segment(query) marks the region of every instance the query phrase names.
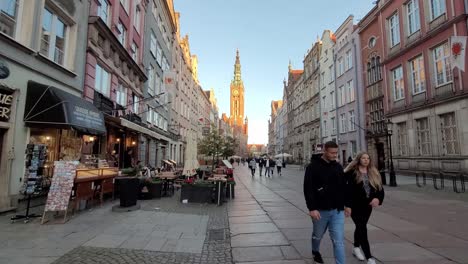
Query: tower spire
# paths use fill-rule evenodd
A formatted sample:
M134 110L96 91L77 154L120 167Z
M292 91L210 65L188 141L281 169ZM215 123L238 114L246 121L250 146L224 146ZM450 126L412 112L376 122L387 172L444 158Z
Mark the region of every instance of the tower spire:
M236 85L240 85L242 82L241 73L241 69L240 58L239 51L237 48L236 53L236 57L234 73L234 79L232 83Z

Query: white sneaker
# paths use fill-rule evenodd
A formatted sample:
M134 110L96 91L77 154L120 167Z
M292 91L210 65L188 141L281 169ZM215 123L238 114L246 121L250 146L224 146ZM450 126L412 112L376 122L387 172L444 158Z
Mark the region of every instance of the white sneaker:
M353 250L353 254L358 260L363 261L365 260L365 258L363 254L363 253L359 247L354 247ZM373 262L369 262L368 263L368 264L371 263ZM373 263L375 264L375 263L374 261Z
M367 264L376 264L375 260L373 258L369 258L367 262Z

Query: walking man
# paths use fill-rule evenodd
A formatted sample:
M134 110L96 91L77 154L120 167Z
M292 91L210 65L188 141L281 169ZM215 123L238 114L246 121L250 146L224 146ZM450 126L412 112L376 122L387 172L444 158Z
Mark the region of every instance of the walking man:
M264 165L264 159L261 157L260 156L259 163L259 174L261 178L262 174L262 173Z
M312 246L312 252L315 263L324 263L320 253L320 242L328 227L333 246L334 254L336 264L345 264L344 231L344 224L345 214L348 218L351 213L350 206L350 199L347 194L349 193L348 184L341 165L336 161L338 153L338 146L333 140L325 143L323 155L312 159L305 173L303 189L306 202L313 223Z
M278 158L276 161L277 172L280 177L281 175L282 163L281 159Z
M254 177L257 165L256 166L256 162L255 158L251 158L253 159L249 162L249 166L251 170L252 177Z
M270 172L268 173L271 173L271 177L274 175L275 161L274 159L270 158L269 159L269 168Z

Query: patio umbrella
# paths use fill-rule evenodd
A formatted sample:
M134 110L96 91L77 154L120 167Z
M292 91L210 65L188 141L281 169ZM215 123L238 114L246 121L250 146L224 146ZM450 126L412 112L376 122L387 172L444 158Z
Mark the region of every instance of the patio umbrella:
M282 154L278 154L273 157L277 158L283 158L292 157L292 155L287 153L280 153Z
M190 133L187 137L187 145L185 158L184 165L183 174L187 176L192 176L196 174L196 169L200 168L199 167L199 164L197 158L197 146L193 137L193 133Z
M242 157L235 155L228 158L238 159L241 159Z

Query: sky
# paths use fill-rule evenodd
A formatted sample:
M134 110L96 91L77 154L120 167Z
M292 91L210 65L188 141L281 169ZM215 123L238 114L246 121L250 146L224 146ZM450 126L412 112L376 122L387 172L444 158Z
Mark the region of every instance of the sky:
M281 100L283 95L283 80L287 77L289 60L294 69L303 69L303 57L326 28L335 31L352 13L356 23L372 9L374 0L219 0L174 0L176 12L180 12L181 36L188 34L191 53L198 56L198 77L204 90L214 89L218 102L220 114L225 113L229 116L230 102L230 83L234 76L234 68L236 49L239 49L242 75L245 91L245 113L249 121L249 144L266 144L268 140L268 121L271 115L271 100Z

